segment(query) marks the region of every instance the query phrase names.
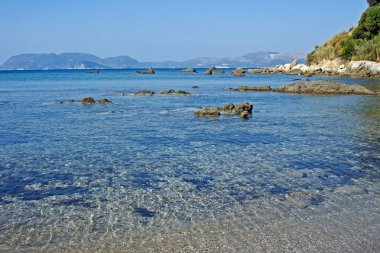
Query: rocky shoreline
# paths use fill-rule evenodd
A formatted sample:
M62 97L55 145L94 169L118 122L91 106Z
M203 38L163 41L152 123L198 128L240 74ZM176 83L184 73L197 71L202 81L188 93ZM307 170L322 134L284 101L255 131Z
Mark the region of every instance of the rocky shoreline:
M252 113L253 107L252 103L247 102L243 102L243 103L236 105L229 103L222 107L211 107L199 108L194 112L194 116L199 117L205 117L209 118L218 117L223 113L230 114L234 114L239 115L239 117L244 119L248 119Z
M268 91L275 92L291 93L314 94L321 94L344 95L380 95L377 92L370 90L365 87L361 85L352 85L341 83L334 82L330 81L310 81L306 82L298 82L276 88L273 88L269 86L262 86L256 87L252 86L240 86L236 88L225 88L228 90L243 92L253 91L268 92Z
M301 75L307 76L320 75L336 76L357 77L371 77L380 78L380 63L376 62L368 61L354 61L346 62L342 60L336 59L334 60L326 60L317 65L308 66L304 64L299 64L297 60L295 60L291 63L283 65L278 65L274 67L265 68L261 69L248 69L247 72L251 74L257 73L262 74L278 74Z

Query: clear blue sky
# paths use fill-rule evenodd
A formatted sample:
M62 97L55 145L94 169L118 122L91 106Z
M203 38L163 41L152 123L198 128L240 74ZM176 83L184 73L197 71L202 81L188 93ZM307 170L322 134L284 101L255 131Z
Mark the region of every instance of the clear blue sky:
M316 44L320 44L339 32L349 29L351 25L356 25L361 14L367 6L367 2L363 0L238 0L231 1L171 0L45 0L0 0L0 64L13 55L30 52L39 53L83 52L96 54L101 57L123 55L128 55L142 61L183 60L201 56L237 56L256 51L311 51Z

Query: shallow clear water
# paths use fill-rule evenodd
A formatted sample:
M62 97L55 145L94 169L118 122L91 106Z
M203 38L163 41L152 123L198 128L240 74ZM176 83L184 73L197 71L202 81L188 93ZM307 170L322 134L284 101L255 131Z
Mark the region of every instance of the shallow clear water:
M237 92L224 90L225 87L269 85L275 87L293 82L296 77L305 81L304 77L280 75L248 75L240 79L227 74L209 76L164 69L157 70L155 75L136 75L133 70L105 70L98 74L87 74L82 71L46 71L0 72L0 249L90 249L106 242L123 243L130 246L147 236L152 237L199 225L206 235L211 222L244 216L236 233L246 233L250 225L274 220L272 213L291 215L297 214L304 221L313 209L321 215L340 210L344 204L347 210L354 210L364 203L362 218L379 229L380 127L380 96L364 96L300 95L263 92ZM223 116L218 119L194 118L193 112L197 106L221 106L229 102L237 103L248 101L254 104L253 116L247 121L233 116ZM120 96L124 92L135 92L144 89L158 91L171 89L191 91L197 96L183 97L156 95L148 97ZM330 79L347 83L358 83L380 91L380 80L325 77L314 77L308 79ZM85 106L71 100L79 101L86 96L111 99L114 104ZM353 227L336 228L339 234L348 229L359 229L363 224L355 225L359 211L346 214ZM372 244L379 238L379 232L371 231ZM342 193L349 199L339 205ZM153 243L148 245L157 250L161 248ZM200 89L192 89L192 85L198 85ZM292 220L281 215L283 221ZM365 233L357 239L368 237Z

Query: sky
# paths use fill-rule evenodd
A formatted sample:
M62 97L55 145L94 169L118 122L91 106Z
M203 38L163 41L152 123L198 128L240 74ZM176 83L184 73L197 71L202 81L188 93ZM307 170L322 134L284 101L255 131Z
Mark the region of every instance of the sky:
M362 12L367 8L367 2L363 0L286 0L209 0L205 1L197 0L90 0L0 0L0 64L12 56L23 53L51 53L74 52L91 53L101 57L127 55L141 61L186 60L202 56L218 57L237 56L260 51L276 51L281 52L296 51L309 52L318 44L322 44L334 35L356 25Z

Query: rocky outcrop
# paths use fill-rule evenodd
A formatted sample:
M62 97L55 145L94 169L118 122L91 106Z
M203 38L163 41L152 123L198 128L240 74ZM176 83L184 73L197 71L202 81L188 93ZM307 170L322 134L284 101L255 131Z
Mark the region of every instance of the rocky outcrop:
M155 92L153 91L147 90L143 90L141 91L140 91L133 93L135 96L151 96L155 94Z
M138 70L140 71L136 71L136 73L141 74L155 74L155 72L153 68L151 67L149 68L148 69L144 71Z
M221 115L220 111L216 108L207 107L205 108L200 108L195 111L194 114L197 117L217 117Z
M344 72L351 73L355 73L359 75L360 76L379 77L380 77L380 63L368 61L351 61L347 66ZM344 69L340 70L343 71L343 70Z
M229 103L222 107L218 107L214 108L212 107L200 108L195 111L194 115L198 117L217 117L221 115L221 113L234 114L240 115L238 116L245 119L250 117L251 113L252 113L253 105L248 102L244 102L235 106L234 104L230 103Z
M217 74L223 74L226 72L223 70L215 70L214 73Z
M238 91L271 91L271 87L269 86L260 86L256 87L248 86L240 86L236 88L234 88L231 90Z
M195 73L198 71L194 68L186 68L188 69L181 70L181 72L186 72Z
M245 70L241 68L238 68L231 72L232 75L237 76L245 76Z
M370 77L380 77L380 63L368 61L354 61L348 62L338 59L333 60L325 60L319 63L319 65L314 65L308 66L304 64L299 64L295 59L291 64L279 65L271 68L257 69L249 69L247 72L251 74L257 73L272 74L280 73L285 74L299 75L310 76L318 74L321 75L330 75L347 76Z
M359 85L351 85L340 83L333 82L329 81L309 81L305 82L298 82L287 85L277 88L273 88L269 86L252 87L250 86L240 86L236 88L224 88L229 90L245 92L254 91L271 91L275 92L296 93L322 94L337 94L341 95L345 94L364 95L374 95L379 94L363 86Z
M83 104L89 105L94 104L97 102L91 97L86 97L82 99L81 102Z
M214 66L212 67L211 67L204 72L205 75L212 75L213 73L216 69Z
M189 92L181 90L176 91L171 89L172 90L163 91L159 91L157 92L148 90L144 90L133 93L123 93L120 95L126 96L131 95L140 96L144 96L161 95L166 95L183 96L191 96L193 95Z
M99 104L110 104L113 103L109 100L105 98L100 99L97 103L94 98L90 97L86 97L81 100L82 105L83 104L86 105L90 105L98 103Z
M244 112L252 113L253 107L253 105L248 102L244 102L244 103L239 104L235 107L234 111L236 112L234 113L240 114Z
M201 88L199 86L195 85L191 87L194 89L196 89Z
M376 95L376 93L370 90L363 86L359 85L350 85L341 83L337 83L329 81L312 81L308 82L299 82L280 87L281 88L272 88L272 91L278 92L297 93L321 94L346 94L367 95Z
M111 101L106 98L103 98L99 100L98 103L101 104L112 104L112 101Z
M189 96L193 95L189 92L180 90L177 91L173 90L169 90L167 91L163 91L158 94L165 95L169 95L184 96Z

